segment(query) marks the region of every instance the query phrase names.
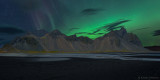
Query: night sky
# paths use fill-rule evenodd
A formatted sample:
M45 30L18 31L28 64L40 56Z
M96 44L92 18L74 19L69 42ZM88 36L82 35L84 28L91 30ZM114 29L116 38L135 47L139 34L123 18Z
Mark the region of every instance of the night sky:
M87 36L93 39L102 36L106 33L108 33L110 29L105 29L105 26L107 26L111 24L116 24L122 21L128 20L125 22L123 22L115 26L125 26L128 32L136 33L141 40L144 46L160 46L160 0L0 0L0 34L0 43L4 43L12 39L17 36L24 34L26 32L33 32L36 30L44 30L48 32L55 30L53 29L57 29L59 30L67 35L70 35L77 34L77 36ZM116 29L120 28L117 27Z

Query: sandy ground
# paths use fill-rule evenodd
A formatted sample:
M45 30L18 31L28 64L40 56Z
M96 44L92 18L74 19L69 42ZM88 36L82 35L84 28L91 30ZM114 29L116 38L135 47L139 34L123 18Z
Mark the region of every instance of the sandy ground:
M28 57L24 58L3 56L3 58L1 55L0 60L0 80L160 80L160 62L158 61L129 60L111 59L104 59L84 58L80 57L68 58L64 58L64 61L63 59L58 61L47 61L44 59L46 61L43 61L43 59L39 61L33 61L33 60L38 57L31 57L33 58Z

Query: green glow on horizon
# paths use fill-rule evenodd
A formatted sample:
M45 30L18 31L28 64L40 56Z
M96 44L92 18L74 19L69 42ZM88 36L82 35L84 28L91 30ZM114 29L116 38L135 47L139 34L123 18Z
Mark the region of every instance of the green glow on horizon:
M160 29L160 25L159 23L160 19L160 5L160 1L158 0L150 1L152 0L149 0L141 1L137 0L137 3L136 0L135 1L135 4L132 5L125 9L124 8L124 7L118 9L114 8L109 10L110 11L105 11L105 10L95 15L87 16L81 16L77 17L77 13L76 16L69 17L66 19L66 23L68 27L64 29L61 30L68 35L72 35L78 32L93 32L93 30L99 27L101 27L105 25L116 21L121 19L126 20L130 20L132 21L122 24L123 25L124 25L128 32L131 32L138 35L138 36L142 42L144 46L149 46L160 45L160 42L158 42L160 39L160 37L153 37L152 34L154 30ZM93 35L82 34L77 36L86 36L93 39L99 37L104 35L97 35L93 36ZM69 32L67 31L71 28L74 28L76 27L80 28L80 29L72 31L73 32ZM96 5L95 3L96 7L101 7L105 8L106 5ZM140 31L136 29L146 28L148 27L148 29L140 30ZM84 9L81 7L77 7L76 10L79 9ZM113 4L111 4L114 6L117 6ZM105 1L107 0L102 0ZM104 3L99 3L102 4ZM130 1L132 0L128 0ZM159 25L159 27L157 26ZM134 2L133 0L132 1ZM93 5L92 6L93 8ZM155 25L156 24L158 25Z
M160 45L160 37L153 37L152 34L154 30L159 30L160 28L160 0L57 0L58 2L56 2L62 6L53 6L55 4L49 5L47 3L47 9L48 7L48 6L52 6L53 7L52 8L44 10L44 14L45 12L47 15L47 19L49 19L49 21L48 22L52 25L47 25L47 27L52 27L46 29L46 25L45 26L41 25L41 29L45 29L49 31L51 31L53 29L58 29L67 35L74 35L75 33L84 32L92 32L98 28L106 25L107 24L115 22L121 19L126 20L130 20L132 21L122 24L126 28L128 32L131 32L138 35L138 36L141 40L144 46L149 46ZM97 14L89 15L82 15L81 12L86 9L99 9L102 10L95 13ZM104 35L94 35L82 34L77 36L85 36L93 39ZM57 19L59 19L59 23L62 24L66 24L62 26L61 25L57 26L55 24ZM80 28L72 31L68 31L72 28ZM58 14L56 16L54 13L54 11ZM42 22L41 24L43 24L43 22L44 21L39 21ZM53 10L51 9L56 9L56 10L51 11ZM138 29L142 29L143 30L138 30ZM106 32L101 32L104 33L108 33ZM50 1L52 0L48 0ZM62 23L61 21L62 19Z

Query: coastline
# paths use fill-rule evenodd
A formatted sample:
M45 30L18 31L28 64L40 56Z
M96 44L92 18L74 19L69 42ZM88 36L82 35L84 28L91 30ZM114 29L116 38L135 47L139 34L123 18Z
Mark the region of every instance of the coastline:
M138 78L146 78L144 77L150 78L154 80L159 80L160 78L160 64L159 62L149 61L132 61L128 60L124 61L125 60L109 59L104 59L98 60L98 59L78 58L73 58L69 60L65 61L58 61L38 62L31 62L19 61L18 59L4 58L0 57L1 60L0 61L1 66L0 67L0 79L3 80L144 80Z

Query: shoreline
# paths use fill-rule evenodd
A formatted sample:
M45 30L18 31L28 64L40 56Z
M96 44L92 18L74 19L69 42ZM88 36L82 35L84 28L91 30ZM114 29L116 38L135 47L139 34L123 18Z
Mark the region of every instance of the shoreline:
M59 61L35 62L30 62L20 61L17 59L3 58L5 59L1 58L0 62L1 66L0 67L0 79L3 80L142 80L138 78L147 77L157 78L152 80L159 80L160 78L160 64L159 62L151 61L133 61L127 60L107 59L95 59L77 58L73 58L69 60L65 61Z

